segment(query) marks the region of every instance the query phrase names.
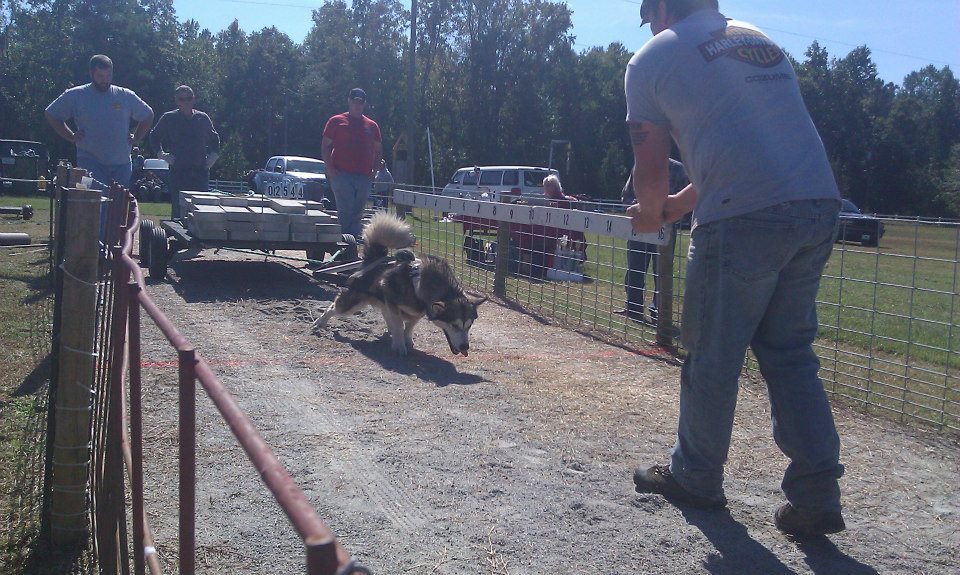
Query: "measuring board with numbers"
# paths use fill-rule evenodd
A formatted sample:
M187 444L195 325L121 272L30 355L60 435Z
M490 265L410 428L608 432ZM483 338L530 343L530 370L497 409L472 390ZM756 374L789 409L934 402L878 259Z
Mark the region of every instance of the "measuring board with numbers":
M668 226L663 226L658 232L644 233L637 233L633 231L630 218L626 215L610 214L538 205L499 203L490 201L463 199L397 189L394 193L394 202L403 205L427 209L438 212L455 213L461 216L521 224L539 225L660 245L666 245L669 241Z

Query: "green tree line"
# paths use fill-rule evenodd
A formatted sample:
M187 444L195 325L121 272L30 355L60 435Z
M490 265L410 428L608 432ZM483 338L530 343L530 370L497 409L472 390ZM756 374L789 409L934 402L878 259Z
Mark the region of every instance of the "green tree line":
M319 157L322 127L329 116L344 111L348 89L361 85L369 95L368 114L381 124L386 157L405 128L410 15L397 0L327 0L311 13L312 27L301 44L272 26L245 32L236 21L220 32L203 29L194 21L178 22L171 0L0 0L0 138L36 139L50 144L56 158L70 158L75 151L52 132L42 118L45 106L68 87L88 82L87 61L93 53L107 53L115 62L114 82L135 91L159 113L173 108L173 88L185 82L198 93L198 108L210 113L225 144L213 176L233 180L277 153ZM544 0L420 0L418 4L415 88L416 133L410 140L417 150L416 184L430 184L428 127L436 182L441 186L458 167L478 164L547 164L551 157L569 192L601 198L617 198L632 159L624 123L623 73L631 54L620 42L575 52L571 12L565 2ZM949 67L927 66L906 76L900 85L880 80L868 46L836 58L814 42L794 65L808 106L827 149L843 194L868 211L944 217L960 217L960 84Z

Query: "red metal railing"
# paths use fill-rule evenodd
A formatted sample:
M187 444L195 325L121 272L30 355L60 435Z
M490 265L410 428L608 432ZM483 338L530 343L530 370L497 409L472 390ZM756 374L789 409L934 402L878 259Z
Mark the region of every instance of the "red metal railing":
M130 478L134 538L133 549L135 573L141 575L148 566L152 575L160 574L161 569L144 511L141 351L140 330L142 308L178 354L180 467L179 476L179 573L186 575L195 573L196 445L196 385L198 381L226 422L302 540L305 548L306 571L310 575L347 575L369 572L354 562L313 508L301 490L246 415L200 355L151 299L144 286L144 279L138 263L132 257L133 238L140 224L137 202L124 190L116 185L110 192L115 201L124 196L129 206L125 223L119 223L119 243L112 251L113 279L115 290L110 340L113 353L110 375L110 428L116 435ZM106 473L103 481L114 487L109 512L122 534L125 520L122 510L123 477ZM128 351L130 408L128 421L124 400L124 349Z

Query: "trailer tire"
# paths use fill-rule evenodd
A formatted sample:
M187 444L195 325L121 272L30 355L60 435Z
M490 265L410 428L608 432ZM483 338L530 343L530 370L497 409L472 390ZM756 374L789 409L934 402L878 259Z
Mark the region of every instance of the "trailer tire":
M155 223L151 220L141 220L139 232L139 260L141 268L149 268L150 264L150 251L153 235L153 231L156 227Z
M149 272L150 278L157 281L161 281L166 277L167 267L169 260L169 249L165 230L161 228L153 228L150 245Z
M345 246L341 252L342 257L342 261L349 262L359 260L358 243L353 234L344 233L342 236L342 240Z

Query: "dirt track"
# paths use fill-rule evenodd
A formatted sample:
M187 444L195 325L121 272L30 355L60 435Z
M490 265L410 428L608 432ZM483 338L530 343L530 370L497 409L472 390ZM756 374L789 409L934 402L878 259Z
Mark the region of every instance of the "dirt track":
M799 545L783 537L772 525L772 512L782 501L778 480L787 462L772 442L763 383L743 379L726 486L729 512L705 512L676 507L659 496L635 494L630 476L635 465L665 461L674 434L679 366L624 350L546 324L493 302L482 305L468 358L452 357L440 332L424 321L414 333L418 350L405 359L391 355L382 318L374 311L332 322L325 332L311 334L310 323L334 296L333 288L313 284L287 266L204 252L200 258L175 264L169 281L148 286L149 293L218 373L347 549L376 574L618 574L655 573L766 574L955 573L960 561L960 449L957 442L835 407L847 473L841 481L848 531L819 542ZM300 542L210 403L201 396L198 419L198 570L202 573L304 573ZM148 506L160 554L169 572L176 571L176 359L154 327L144 325Z

